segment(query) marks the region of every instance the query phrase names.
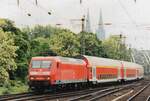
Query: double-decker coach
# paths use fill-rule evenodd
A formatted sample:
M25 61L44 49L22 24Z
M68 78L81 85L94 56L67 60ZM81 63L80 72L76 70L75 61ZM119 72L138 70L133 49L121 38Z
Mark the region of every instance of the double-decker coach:
M85 56L87 55L83 56L83 57L87 64L88 72L88 80L94 84L107 82L111 82L122 81L134 80L143 78L143 67L140 65L134 63L118 60L111 59L105 58L96 57L92 56Z
M120 61L111 59L103 58L96 57L90 56L84 56L84 60L86 61L88 65L87 66L89 69L89 81L93 82L94 84L99 83L110 82L121 81L123 78L123 66Z
M128 62L124 61L122 61L123 66L124 70L124 81L132 80L139 79L143 78L144 73L143 68L142 66L135 63Z

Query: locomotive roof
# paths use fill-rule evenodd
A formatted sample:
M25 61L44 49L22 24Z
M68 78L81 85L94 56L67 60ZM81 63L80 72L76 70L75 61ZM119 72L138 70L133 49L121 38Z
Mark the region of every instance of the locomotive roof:
M32 60L42 60L51 59L55 57L55 56L50 57L46 56L48 57L41 56L37 56L39 57L32 57Z
M85 64L84 60L80 59L77 59L65 57L57 56L57 57L60 61L64 63L75 64Z
M49 56L45 57L41 56L42 57L32 57L32 60L41 60L54 59L61 62L71 64L85 64L84 60L80 59L68 58L68 57L54 56Z

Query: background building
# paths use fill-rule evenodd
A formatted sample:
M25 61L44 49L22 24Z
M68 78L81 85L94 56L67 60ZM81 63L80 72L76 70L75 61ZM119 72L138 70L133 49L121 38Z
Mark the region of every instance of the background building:
M84 31L89 33L93 31L91 31L91 27L90 18L89 10L88 8L87 14L85 20L85 30Z
M96 30L96 34L99 40L104 40L105 38L105 33L103 21L102 14L102 10L100 8L100 16L98 24L98 29Z

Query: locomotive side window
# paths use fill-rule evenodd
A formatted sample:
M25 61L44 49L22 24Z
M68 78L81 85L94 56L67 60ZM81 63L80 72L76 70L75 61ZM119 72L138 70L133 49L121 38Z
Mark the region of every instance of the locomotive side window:
M49 68L52 62L50 61L41 61L35 60L33 61L32 62L32 68Z

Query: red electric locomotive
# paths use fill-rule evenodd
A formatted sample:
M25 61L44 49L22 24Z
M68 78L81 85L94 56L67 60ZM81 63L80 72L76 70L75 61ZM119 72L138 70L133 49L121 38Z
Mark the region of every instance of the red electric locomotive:
M82 56L82 59L67 58L65 57L56 56L52 57L33 57L29 66L29 85L31 89L36 90L43 90L49 88L68 87L72 87L88 85L89 83L96 84L100 83L109 82L125 81L139 79L143 78L143 67L139 65L134 63L116 60L104 58L89 56Z
M87 80L87 75L88 73L86 67L86 62L84 60L78 59L69 58L56 56L57 57L33 57L30 64L29 69L29 84L30 88L34 90L38 90L47 88L52 87L63 87L67 85L72 86L77 86L74 84L81 84L86 83L88 79Z

